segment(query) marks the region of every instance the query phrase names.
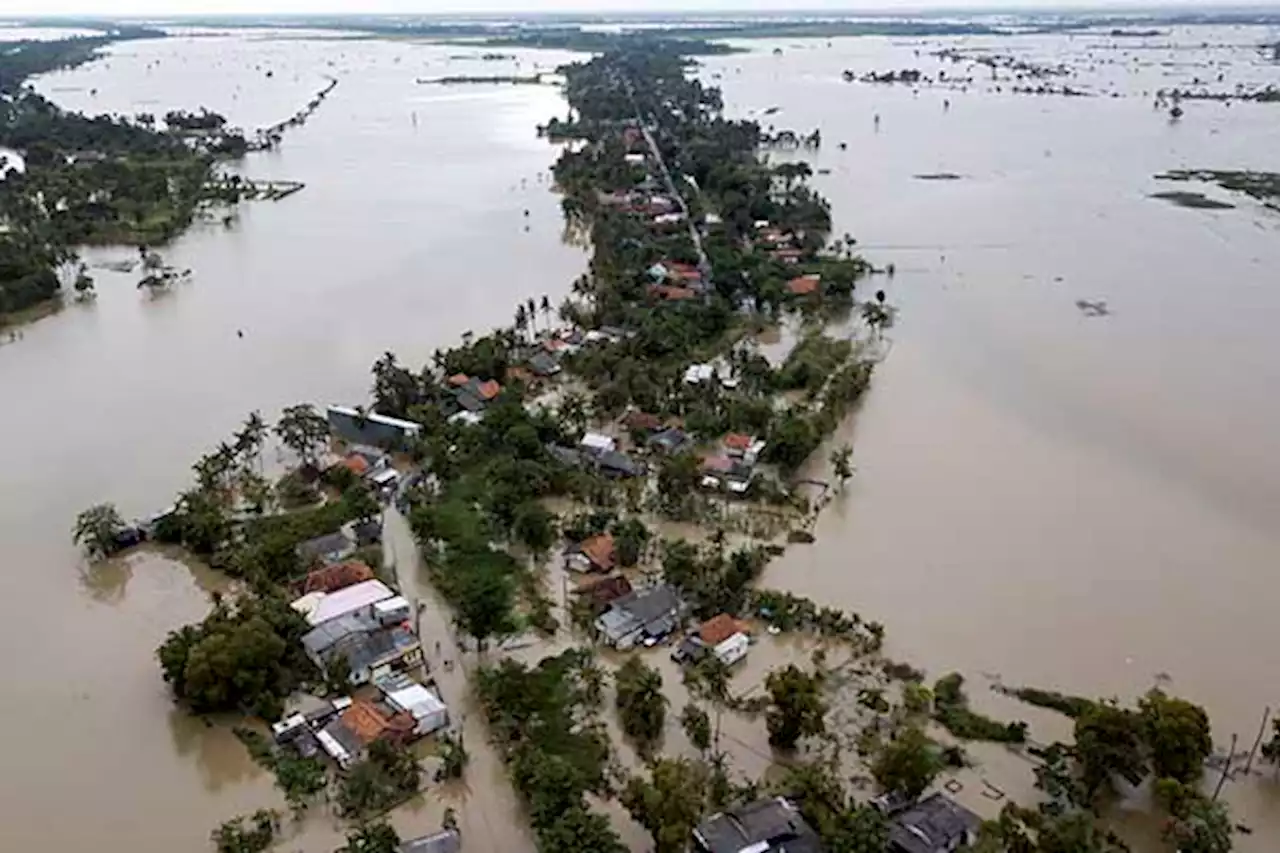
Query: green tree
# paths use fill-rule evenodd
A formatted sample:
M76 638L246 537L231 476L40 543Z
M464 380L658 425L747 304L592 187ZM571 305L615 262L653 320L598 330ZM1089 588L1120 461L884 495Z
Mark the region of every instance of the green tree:
M1076 719L1074 730L1074 752L1086 796L1091 799L1111 786L1113 777L1120 776L1136 786L1146 774L1147 767L1142 744L1143 727L1141 718L1134 712L1108 704L1098 703Z
M1158 690L1152 690L1139 703L1145 742L1150 753L1152 769L1157 777L1175 779L1185 784L1193 784L1202 777L1204 761L1212 751L1209 717L1204 709L1185 700L1169 696Z
M830 459L834 474L842 485L853 475L852 458L852 448L846 444L832 451Z
M103 503L86 509L77 516L73 530L73 542L82 548L91 559L100 559L111 555L119 550L117 538L125 529L126 524L113 504Z
M338 697L349 696L353 689L351 678L351 669L350 664L346 656L341 654L332 656L326 664L324 674L325 688L328 695Z
M237 818L222 824L211 833L211 840L217 853L261 853L269 848L274 841L280 825L280 817L278 813L266 809L256 811L250 816Z
M935 745L918 725L910 725L902 730L890 741L883 746L871 766L872 775L886 791L903 795L911 799L919 797L931 784L943 767L943 762Z
M621 796L621 802L635 820L647 829L654 839L655 853L680 853L688 849L692 831L702 816L707 793L708 778L705 766L682 759L659 758L651 765L649 780L634 775L626 785Z
M692 745L700 751L704 752L711 747L712 728L709 717L705 710L692 703L688 703L684 707L681 714L681 724Z
M1223 803L1209 800L1203 797L1197 797L1190 802L1182 816L1173 818L1167 825L1164 833L1166 840L1174 844L1179 853L1229 853L1233 846L1232 834L1233 828L1227 808Z
M578 803L560 813L550 822L537 827L538 850L543 851L590 851L594 853L627 853L627 849L604 815L588 811L583 804Z
M883 816L874 808L857 804L847 794L831 763L808 762L792 766L782 784L782 790L800 804L801 814L818 834L829 853L884 853L888 844L888 826Z
M339 853L399 853L400 838L394 828L384 821L379 821L360 825L347 834L346 843Z
M650 532L643 522L638 518L629 518L614 524L613 531L618 561L623 567L632 567L638 563L650 538Z
M556 532L554 523L556 517L543 506L535 501L528 501L517 507L513 524L513 532L517 539L536 555L546 554L555 542Z
M768 675L765 684L769 699L766 721L770 744L781 750L793 750L802 737L815 736L825 732L825 715L827 708L822 696L822 682L819 676L807 673L792 663L784 668L772 670Z
M329 439L330 431L326 419L310 404L299 404L284 408L274 430L281 443L305 462L314 463L318 451L323 448Z
M631 657L615 672L616 705L624 733L636 741L638 749L646 755L660 740L664 729L667 700L662 691L662 677L658 671L648 666L638 657Z
M456 622L461 630L475 639L482 649L489 638L503 636L513 631L512 617L514 597L513 583L510 577L492 563L484 562L474 566L474 570L457 574L451 584Z

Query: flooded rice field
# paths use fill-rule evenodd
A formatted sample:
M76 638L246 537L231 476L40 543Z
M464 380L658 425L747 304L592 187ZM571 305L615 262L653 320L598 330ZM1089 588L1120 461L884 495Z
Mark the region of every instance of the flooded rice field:
M1159 88L1250 89L1280 82L1280 69L1256 49L1268 33L1250 28L1188 28L1145 39L1091 35L1001 38L748 42L752 52L704 60L701 76L722 86L729 111L806 133L821 128L822 150L775 155L808 159L837 223L878 266L894 263L892 348L860 413L834 441L853 441L858 473L816 524L817 544L790 548L764 581L886 623L891 654L938 673L966 672L976 706L1029 721L1045 740L1061 722L983 691L983 677L1092 695L1135 695L1160 677L1211 712L1216 743L1251 742L1280 661L1280 634L1271 615L1280 547L1280 350L1271 326L1279 308L1280 214L1214 186L1175 184L1236 206L1189 210L1149 196L1172 188L1154 176L1174 168L1280 171L1280 103L1186 101L1180 120L1153 105ZM546 181L555 150L534 136L534 126L566 108L555 89L529 86L432 87L416 80L482 67L469 48L261 31L122 43L99 62L37 80L37 89L67 108L129 114L205 106L250 129L287 119L333 76L340 84L306 126L288 132L280 151L250 155L240 169L248 178L304 181L306 190L282 202L244 205L232 223L202 223L164 252L168 263L193 270L192 280L157 298L138 293L135 276L104 268L130 251L94 251L99 298L33 324L0 348L0 390L11 403L0 421L0 638L4 644L1 748L23 772L0 775L0 817L6 846L72 849L96 840L139 852L201 849L213 825L279 799L233 735L174 710L152 655L168 629L201 617L219 578L170 555L144 552L90 571L68 541L74 513L102 499L135 516L165 505L187 479L189 462L234 429L249 410L365 398L371 361L389 349L414 366L464 332L506 323L518 299L566 294L586 256L561 241L560 208ZM466 784L396 818L403 832L435 827L444 803L459 803L468 846L484 853L531 848L509 785L484 742L478 711L464 719L472 755ZM1050 80L1089 96L1015 94L984 65L929 56L941 49L984 50L1071 70ZM1242 778L1227 788L1238 818L1256 829L1236 849L1274 850L1280 791ZM723 723L736 767L754 777L770 764L762 724ZM983 777L1017 797L1029 787L1027 766L996 749L977 749ZM429 600L403 522L390 520L390 554L413 597ZM734 682L740 692L777 660L809 653L766 637ZM915 86L843 79L907 67L974 80ZM529 51L474 73L549 71L570 55ZM298 849L332 850L337 831L315 819L292 840ZM689 749L674 719L685 698L674 689L668 750ZM423 642L449 638L444 618L432 607ZM681 683L663 648L649 654L671 687ZM624 837L642 848L645 833L632 824ZM462 693L461 671L443 687Z

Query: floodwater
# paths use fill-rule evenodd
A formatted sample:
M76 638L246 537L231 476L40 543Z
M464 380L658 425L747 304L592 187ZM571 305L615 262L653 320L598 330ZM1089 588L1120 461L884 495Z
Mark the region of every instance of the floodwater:
M1166 673L1174 689L1209 707L1220 746L1236 731L1247 745L1272 694L1280 637L1272 619L1280 505L1280 364L1272 332L1280 218L1245 200L1229 211L1185 210L1152 198L1154 173L1180 167L1280 169L1280 105L1191 104L1178 124L1151 108L1153 89L1209 73L1194 63L1222 61L1227 83L1275 80L1280 70L1257 61L1258 30L1192 30L1108 48L1106 37L1000 39L1032 58L1074 61L1084 70L1069 82L1132 95L1081 99L871 86L841 81L840 73L929 65L928 49L983 40L756 42L753 53L706 60L735 113L783 108L767 121L825 135L814 182L833 202L837 231L855 234L873 261L898 267L888 289L901 314L863 412L837 441L854 440L858 474L818 522L816 546L793 546L765 580L887 623L892 654L931 669L969 673L975 702L988 705L980 674L1083 693L1134 695ZM33 324L0 350L0 391L10 403L0 421L0 640L3 644L0 748L15 771L0 775L0 821L6 848L74 849L94 842L137 851L199 850L218 821L281 801L230 734L174 710L152 656L168 629L201 617L220 578L168 555L144 553L105 567L85 568L68 541L75 512L107 499L132 516L164 506L188 479L188 463L237 427L248 410L365 398L371 361L388 349L414 367L464 332L505 322L519 300L566 294L585 257L560 241L559 207L545 180L555 150L533 137L533 126L565 108L554 89L500 86L440 88L414 82L444 73L509 74L515 64L448 59L475 49L256 31L119 45L101 62L41 79L37 88L68 108L131 113L210 107L249 129L288 118L333 76L341 82L305 127L288 132L282 150L247 158L247 177L306 181L306 190L282 202L245 205L232 225L202 224L164 252L193 279L156 298L135 291L136 276L96 268L99 298ZM473 709L465 709L471 763L465 788L396 814L403 833L432 828L445 801L460 805L469 848L496 852L530 847ZM1266 851L1278 791L1238 781L1227 787L1237 815L1260 831L1237 849ZM402 521L388 521L389 553L411 594L428 602ZM315 819L292 841L311 851L334 847L334 829ZM726 737L740 737L762 770L761 730L726 726ZM553 67L568 55L528 51L519 70ZM447 640L445 619L428 607L423 637ZM1075 300L1106 301L1108 317L1084 317ZM441 680L449 702L463 689L459 669ZM95 265L130 257L124 249L91 253ZM1040 722L1033 710L1003 703L998 710ZM913 175L954 171L960 180L923 181ZM772 654L752 654L752 682Z
M127 517L166 507L190 478L189 463L234 430L254 408L271 420L285 404L364 400L372 361L389 349L415 369L469 328L479 333L508 320L518 301L547 294L557 304L586 265L582 250L562 244L559 206L545 175L557 152L535 136L534 125L566 110L555 89L528 87L431 87L414 80L482 65L447 57L476 50L363 40L272 38L257 33L229 38L196 37L119 45L103 61L38 80L38 90L66 106L96 112L152 112L208 106L249 129L284 119L303 106L331 75L341 82L308 124L287 133L280 151L250 156L241 169L248 177L304 180L307 189L281 202L243 205L236 222L200 225L163 252L168 263L193 270L192 280L154 299L136 290L137 276L95 268L98 298L21 329L21 339L0 346L0 390L7 401L0 427L0 641L3 645L0 748L9 771L0 775L0 847L70 850L92 845L157 853L205 849L208 831L230 817L282 801L231 734L174 710L153 656L167 631L203 616L214 577L161 555L137 554L116 565L87 569L69 543L74 514L91 503L114 500ZM482 766L474 781L476 806L462 817L472 838L495 837L489 849L520 849L488 773ZM569 54L526 54L522 68L553 66ZM121 248L90 253L91 265L137 256ZM410 820L405 832L438 827L439 813ZM486 73L509 73L514 63L482 63ZM336 847L321 831L310 851Z
M1167 187L1152 176L1179 167L1280 171L1280 105L1188 102L1181 122L1153 109L1155 89L1208 78L1210 90L1280 81L1280 66L1261 61L1262 30L1196 28L1149 39L1112 39L1103 36L781 42L760 45L750 54L709 59L701 75L722 85L730 113L758 116L775 104L782 110L759 121L824 135L821 152L789 155L812 161L815 185L832 201L836 234L852 233L875 264L896 264L897 277L878 279L900 311L887 358L859 415L835 441L853 441L857 475L818 522L814 547L796 547L770 566L765 581L887 623L890 653L941 674L954 669L969 675L976 702L989 702L980 674L1087 695L1134 696L1167 676L1167 688L1207 706L1223 752L1235 732L1247 751L1266 706L1276 707L1280 636L1271 608L1278 594L1280 491L1280 350L1273 323L1279 309L1280 217L1241 197L1232 210L1187 210L1147 196ZM980 46L1081 70L1063 82L1124 97L1048 97L988 92L990 71L979 67L969 91L845 83L840 73L912 68L961 72L926 55L941 46ZM1227 787L1238 817L1260 832L1237 838L1237 850L1271 850L1280 831L1280 788L1238 781ZM1075 301L1105 301L1109 316L1087 317ZM1031 709L1004 702L998 710L1031 719ZM916 174L955 172L959 180L918 180Z

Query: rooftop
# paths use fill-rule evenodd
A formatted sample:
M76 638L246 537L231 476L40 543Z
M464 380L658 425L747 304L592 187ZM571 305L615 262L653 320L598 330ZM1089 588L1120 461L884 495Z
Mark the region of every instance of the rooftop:
M700 625L698 631L699 637L705 645L714 648L734 635L745 632L742 623L731 615L726 613L722 613Z
M745 451L750 448L755 440L754 437L745 434L735 433L730 433L725 435L722 442L726 448Z
M455 830L445 830L435 834L405 841L398 846L398 853L459 853L461 849L461 835Z
M314 626L319 625L329 620L372 605L381 600L393 597L394 593L381 581L374 579L357 583L326 595L307 616L309 622Z
M792 279L788 282L787 287L790 292L795 295L807 295L817 292L820 287L821 281L821 276L815 274L800 276Z
M307 593L318 591L328 593L365 581L374 579L374 574L371 568L363 562L349 561L320 568L308 574L302 592Z
M895 853L945 853L969 842L970 837L977 832L981 824L981 818L943 794L937 793L922 800L894 817L890 825L890 849Z
M818 836L804 820L794 804L781 797L758 801L731 811L715 814L701 823L694 831L694 838L701 849L710 853L743 853L748 850L752 853L820 853L823 849Z
M412 732L415 724L412 717L403 713L387 714L372 703L365 700L356 700L341 716L342 724L353 733L363 746L387 736L407 735Z

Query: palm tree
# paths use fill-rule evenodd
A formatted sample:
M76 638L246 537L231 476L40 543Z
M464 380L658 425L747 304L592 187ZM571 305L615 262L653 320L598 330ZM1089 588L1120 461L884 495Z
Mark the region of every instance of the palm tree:
M547 327L549 328L552 311L553 310L548 296L544 294L541 301L541 310L547 323Z
M117 540L118 534L125 529L125 523L113 504L99 504L80 513L77 517L73 531L73 540L78 546L82 547L91 559L98 559L109 555L120 549Z
M528 316L525 305L522 303L517 306L515 317L515 329L523 336L528 327Z
M529 318L530 328L535 338L537 334L536 321L537 306L534 298L530 297L527 302L527 314Z

